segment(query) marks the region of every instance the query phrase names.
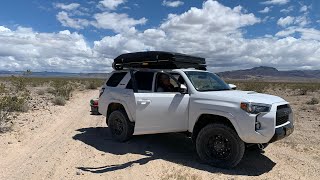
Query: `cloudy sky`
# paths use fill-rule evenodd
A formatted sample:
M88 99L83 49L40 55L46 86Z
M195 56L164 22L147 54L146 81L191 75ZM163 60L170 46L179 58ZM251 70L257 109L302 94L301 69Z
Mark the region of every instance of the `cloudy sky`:
M171 51L196 55L205 57L212 71L219 71L250 68L257 66L272 66L282 70L301 69L320 69L320 0L314 0L223 0L215 1L187 0L183 1L175 0L75 0L56 1L32 0L1 0L0 5L0 70L23 70L30 69L34 71L94 72L106 72L111 70L110 66L114 58L122 53L138 51L159 50Z

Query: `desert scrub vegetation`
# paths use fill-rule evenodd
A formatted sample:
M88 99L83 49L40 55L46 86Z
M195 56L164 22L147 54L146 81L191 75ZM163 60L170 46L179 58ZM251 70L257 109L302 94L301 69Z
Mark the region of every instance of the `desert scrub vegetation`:
M5 95L5 96L0 97L0 132L5 132L3 131L9 127L7 125L10 121L10 119L8 118L12 113L17 112L24 112L28 111L28 107L26 102L26 98L25 97L21 97Z
M297 93L295 94L298 95L307 95L308 92L315 92L320 91L320 83L318 82L271 82L251 81L233 81L231 80L226 82L237 85L237 89L244 90L254 91L259 92L265 92L269 89L276 90L280 90L282 91L287 90L291 90Z
M67 80L61 79L57 79L59 80L54 80L52 83L52 87L53 87L55 91L54 90L54 95L57 97L62 97L66 100L69 100L72 95L72 92L74 89L73 83Z
M0 83L0 95L6 93L6 87L4 83Z
M307 101L306 104L310 105L314 105L319 104L319 99L318 99L314 97L312 97L311 100Z
M54 97L52 101L53 104L55 105L64 106L66 103L66 101L64 97L58 96L56 97Z
M89 80L86 85L86 89L96 89L101 86L102 86L102 85L101 81L97 80Z

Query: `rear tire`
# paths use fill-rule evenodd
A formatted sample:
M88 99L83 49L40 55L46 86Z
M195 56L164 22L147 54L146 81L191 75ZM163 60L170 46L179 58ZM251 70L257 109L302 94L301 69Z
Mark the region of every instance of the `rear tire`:
M196 139L196 149L200 159L206 163L216 167L225 168L231 168L236 166L241 160L244 154L245 150L245 143L242 141L234 130L228 126L224 124L210 124L201 129Z
M108 125L113 139L120 142L124 142L128 140L132 137L134 130L134 123L130 122L128 117L125 111L123 110L115 110L117 111L113 111L108 118Z

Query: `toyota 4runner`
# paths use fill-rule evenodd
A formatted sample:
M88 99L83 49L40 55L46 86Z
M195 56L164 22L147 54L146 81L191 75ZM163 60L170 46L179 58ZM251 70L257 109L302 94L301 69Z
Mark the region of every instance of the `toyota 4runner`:
M201 58L174 53L153 51L125 54L120 56L115 59L113 66L116 70L112 72L100 92L99 103L99 112L106 117L106 122L114 139L121 142L126 141L133 135L178 132L187 132L195 144L196 151L201 160L213 166L227 168L236 166L242 158L247 146L258 146L262 148L271 143L290 135L293 131L293 114L288 102L276 96L247 91L236 90L235 85L226 84L219 76L205 70L205 61ZM168 91L159 90L161 83L159 78L163 75L168 78L172 88Z

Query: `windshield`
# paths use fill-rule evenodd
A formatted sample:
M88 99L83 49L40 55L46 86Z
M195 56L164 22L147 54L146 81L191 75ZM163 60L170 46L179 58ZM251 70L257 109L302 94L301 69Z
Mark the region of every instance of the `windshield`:
M230 90L230 88L228 84L227 84L220 78L216 75L212 73L207 72L195 71L186 71L185 73L188 77L193 85L197 91L213 91Z

